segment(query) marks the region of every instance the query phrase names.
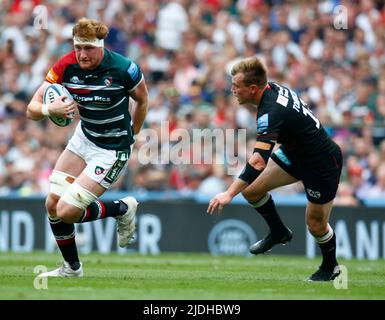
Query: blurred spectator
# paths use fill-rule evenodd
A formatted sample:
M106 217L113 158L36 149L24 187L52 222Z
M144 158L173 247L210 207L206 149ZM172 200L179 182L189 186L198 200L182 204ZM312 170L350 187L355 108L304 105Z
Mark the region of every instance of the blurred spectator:
M180 49L181 43L182 33L188 30L189 24L188 20L188 16L182 4L184 2L181 0L167 0L165 6L158 11L157 22L156 41L158 45L162 48L167 50L174 51Z
M385 198L385 164L381 164L378 168L376 175L376 177L377 183L369 189L366 195L366 197L371 198Z
M339 186L336 197L334 200L334 205L339 206L358 206L359 202L357 198L356 198L354 194L354 190L352 186L345 182L343 182L339 184Z

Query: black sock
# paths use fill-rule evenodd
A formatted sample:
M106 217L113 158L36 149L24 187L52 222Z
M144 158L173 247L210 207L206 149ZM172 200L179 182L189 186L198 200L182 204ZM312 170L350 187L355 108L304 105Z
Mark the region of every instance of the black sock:
M103 219L107 217L115 217L124 214L128 208L126 204L120 200L116 201L104 202L98 199L90 204L86 209L81 217L78 222L81 223Z
M283 233L286 229L285 225L284 224L280 218L276 209L276 207L271 195L267 195L269 196L269 198L265 203L261 205L256 207L258 204L262 199L258 201L255 203L250 203L254 208L256 211L260 213L267 223L271 231L272 236L279 235Z
M63 222L58 218L53 218L49 217L49 220L51 228L59 248L65 261L68 262L73 270L77 270L80 266L78 254L75 239L75 231L74 224L68 224Z
M323 258L321 266L322 269L330 271L333 271L334 269L338 264L336 257L336 236L334 232L333 231L333 235L327 242L319 243L318 244L321 250Z

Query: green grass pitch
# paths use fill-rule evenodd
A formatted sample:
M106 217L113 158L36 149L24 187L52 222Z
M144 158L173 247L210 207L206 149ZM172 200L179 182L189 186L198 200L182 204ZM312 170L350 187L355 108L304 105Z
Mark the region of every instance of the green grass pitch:
M35 274L33 272L35 266L44 265L50 270L56 267L60 261L59 253L49 254L42 252L31 253L0 253L0 299L88 299L183 300L224 300L317 299L385 299L385 260L372 261L364 260L339 260L340 264L345 265L347 269L348 289L335 289L333 282L315 283L305 281L306 277L316 270L320 261L319 257L313 260L302 257L265 255L254 257L213 257L207 254L162 254L158 256L145 256L137 254L124 255L112 254L105 255L93 253L88 255L81 255L85 274L85 278L48 278L48 289L34 289Z

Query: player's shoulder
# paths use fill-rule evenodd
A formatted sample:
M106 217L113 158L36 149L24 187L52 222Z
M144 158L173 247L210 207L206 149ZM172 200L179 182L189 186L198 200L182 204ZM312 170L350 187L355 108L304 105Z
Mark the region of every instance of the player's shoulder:
M258 109L263 113L265 113L273 110L271 105L275 105L277 102L277 98L279 94L279 92L276 86L276 83L272 82L268 82L265 90L264 91L260 104Z
M108 55L108 59L106 62L108 66L113 68L129 83L128 85L129 89L130 89L141 81L142 77L143 77L142 72L138 64L126 57L116 52L109 50L105 53Z
M276 82L268 82L266 90L264 92L260 108L265 109L274 110L278 112L283 112L287 111L287 107L293 103L293 99L292 97L293 91L289 88ZM285 108L274 108L271 106L280 106Z
M59 58L53 66L48 72L46 76L46 80L51 83L61 82L63 77L63 75L68 66L72 65L77 64L76 55L75 56L75 51L71 51L64 55Z
M113 66L119 69L126 71L133 62L133 61L126 57L121 54L111 50L105 49L105 55L106 53L108 59L107 60L106 62L111 66Z
M65 66L71 65L73 64L77 64L76 55L75 56L75 51L70 51L72 52L69 52L60 57L56 64L59 64Z
M271 96L275 96L279 94L279 92L283 89L287 89L284 85L278 84L280 83L270 81L267 85L267 90L266 90L269 94Z

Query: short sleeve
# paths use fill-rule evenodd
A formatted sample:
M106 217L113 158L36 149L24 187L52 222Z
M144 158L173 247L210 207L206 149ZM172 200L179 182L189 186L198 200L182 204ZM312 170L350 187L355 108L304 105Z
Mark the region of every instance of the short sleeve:
M127 90L130 91L134 90L139 84L142 80L143 76L143 74L138 64L134 63L136 62L131 62L126 71L125 72L124 76Z
M277 142L278 137L283 120L278 112L269 112L258 116L257 121L257 136L256 141L272 142Z
M69 65L77 63L74 51L73 51L69 53L60 58L50 69L47 74L45 80L51 83L62 83L63 77L65 70Z

